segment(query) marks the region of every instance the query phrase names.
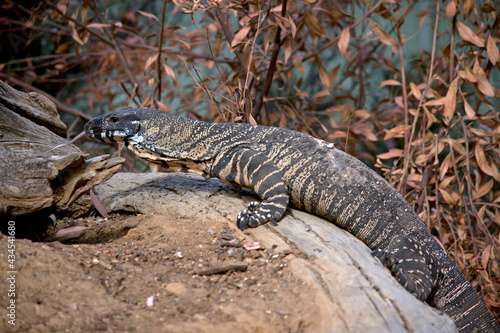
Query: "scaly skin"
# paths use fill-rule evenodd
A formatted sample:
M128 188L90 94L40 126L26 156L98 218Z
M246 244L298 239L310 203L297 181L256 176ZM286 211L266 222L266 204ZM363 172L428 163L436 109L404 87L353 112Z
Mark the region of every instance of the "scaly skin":
M479 296L435 240L418 216L400 194L385 180L358 160L334 147L329 143L298 132L274 127L255 126L244 124L212 124L170 115L154 109L135 109L130 108L93 119L85 126L86 134L97 140L111 142L122 142L138 156L159 164L172 171L198 173L206 178L215 177L230 185L253 189L263 201L250 203L249 208L238 215L237 224L242 229L281 220L290 201L295 206L322 217L345 229L364 242L409 292L446 313L454 320L460 332L500 332L500 327Z

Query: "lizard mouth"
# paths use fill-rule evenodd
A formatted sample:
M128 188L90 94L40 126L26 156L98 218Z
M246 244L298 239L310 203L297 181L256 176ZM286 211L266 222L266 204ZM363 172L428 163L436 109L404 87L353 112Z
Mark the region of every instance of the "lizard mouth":
M85 131L88 136L92 139L103 142L121 142L131 136L130 134L125 131L121 130L104 130L96 128L92 128L89 126L85 126Z

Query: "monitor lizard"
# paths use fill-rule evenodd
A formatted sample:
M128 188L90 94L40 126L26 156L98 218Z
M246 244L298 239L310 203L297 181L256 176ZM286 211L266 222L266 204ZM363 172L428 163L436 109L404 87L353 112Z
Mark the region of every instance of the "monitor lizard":
M275 224L282 218L290 202L296 207L324 218L345 229L364 242L392 273L398 282L417 298L430 304L449 315L454 321L460 332L500 332L500 327L480 297L431 234L425 225L409 204L387 181L354 157L335 148L333 144L296 131L281 128L244 124L213 124L171 115L151 108L128 108L89 120L85 127L85 131L89 137L99 141L123 143L138 156L152 162L160 164L169 171L196 173L206 178L215 177L230 185L252 189L263 201L252 201L238 216L236 221L239 228L256 227L268 222Z

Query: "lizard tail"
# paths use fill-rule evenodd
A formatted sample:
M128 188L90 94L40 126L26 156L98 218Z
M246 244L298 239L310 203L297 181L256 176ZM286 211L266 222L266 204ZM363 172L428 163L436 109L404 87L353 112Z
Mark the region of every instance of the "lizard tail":
M500 333L500 325L494 318L487 308L482 299L462 274L457 267L451 266L449 272L442 282L434 297L435 307L450 316L455 323L460 333L478 332L495 333Z

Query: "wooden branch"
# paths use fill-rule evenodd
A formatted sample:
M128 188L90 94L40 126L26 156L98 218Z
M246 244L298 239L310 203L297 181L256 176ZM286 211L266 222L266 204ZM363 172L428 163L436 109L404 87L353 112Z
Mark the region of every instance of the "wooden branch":
M162 62L161 58L162 50L163 37L164 27L165 16L166 6L167 0L163 0L163 2L161 20L160 34L158 44L157 68L158 84L157 83L158 89L158 94L157 98L160 102L161 98L161 93L162 73L161 75L162 69L162 65L161 67Z
M60 15L69 21L73 22L74 23L102 41L103 42L110 46L113 46L112 42L101 35L90 29L82 23L68 15L62 12L58 7L47 0L42 1L46 4ZM97 11L96 14L97 16Z
M439 14L440 4L437 0L436 7L436 17L434 29L433 44L432 43L431 60L429 74L426 86L419 101L414 118L409 138L409 142L412 142L414 136L417 123L419 116L420 109L422 105L427 92L433 80L434 62L436 46L438 25L439 25ZM408 149L405 149L404 156L403 173L401 177L400 184L398 190L401 194L401 184L405 184L408 174L407 172L409 164L409 158L411 146L408 146Z
M225 37L229 44L231 46L234 36L232 31L226 23L225 19L226 17L219 8L216 8L215 13L215 17L221 28ZM235 50L235 53L241 66L240 68L243 72L243 73L246 77L246 72L247 66L246 59L243 53L238 51L239 50Z
M216 58L209 54L203 53L197 53L181 50L173 50L168 47L161 48L163 53L172 54L182 56L212 60L217 62L222 63L234 64L239 62L238 60L225 58ZM158 49L152 46L144 45L139 45L133 44L126 42L122 42L122 45L132 48L135 48L147 50L151 50L153 51Z
M142 86L136 78L131 69L129 65L126 57L122 49L119 45L115 37L114 36L113 32L106 28L104 30L110 39L112 47L114 48L119 58L123 68L130 81L135 85L137 85L137 92L139 96L143 101L148 99L148 95L142 87ZM101 15L99 9L96 4L94 0L89 1L89 5L94 12L99 21L104 24L107 24L103 17Z
M262 107L263 102L264 98L268 95L270 88L272 84L273 78L276 68L276 64L278 56L282 43L280 35L281 35L281 29L280 25L277 25L276 33L273 45L273 52L268 71L264 88L262 92L252 113L253 113L254 118L258 116ZM287 0L283 0L281 16L285 18L287 4Z
M398 45L399 51L399 57L401 69L401 79L403 100L404 114L404 123L406 127L409 121L408 96L406 81L406 77L404 61L403 50L403 42L400 29L399 21L399 17L398 17L397 26ZM411 142L409 139L408 130L405 130L404 135L405 159L409 158L409 152L411 148ZM398 190L403 197L405 196L406 188L406 181L399 183ZM405 160L404 163L405 166L409 163ZM398 9L398 16L399 16L400 11Z

